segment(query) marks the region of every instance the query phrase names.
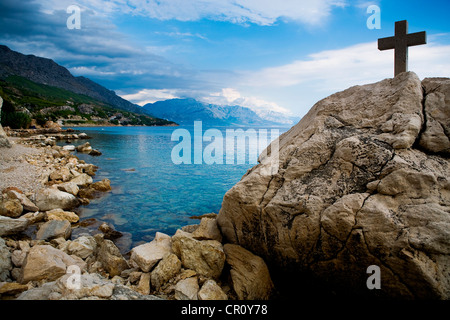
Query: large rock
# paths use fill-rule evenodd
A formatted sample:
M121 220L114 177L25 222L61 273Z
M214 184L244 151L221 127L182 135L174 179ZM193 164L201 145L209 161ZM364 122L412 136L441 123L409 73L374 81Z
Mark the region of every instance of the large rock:
M54 209L46 212L45 217L46 221L55 220L62 220L60 221L66 220L70 222L71 223L75 223L79 221L79 217L76 213L68 211L65 211L61 209Z
M199 292L198 278L196 277L192 277L185 279L181 280L176 284L175 289L175 294L174 296L176 300L198 300L198 290Z
M130 262L132 266L140 268L144 272L148 272L161 260L168 254L172 253L172 244L170 236L157 232L154 240L148 243L143 244L136 247L131 250Z
M40 280L53 281L64 275L68 266L78 266L82 271L85 267L85 263L80 259L75 259L62 251L47 245L36 245L31 248L22 266L20 278L20 283L26 283L30 281L36 281Z
M7 196L11 199L15 199L19 200L22 206L24 211L28 211L33 212L39 211L39 208L24 194L16 190L8 190L7 192Z
M11 259L11 254L9 249L6 245L4 239L0 238L0 282L5 281L8 277L9 279L10 271L13 267Z
M273 284L266 264L263 259L253 254L249 251L237 245L231 244L225 244L224 249L226 256L226 261L231 267L230 273L234 290L240 300L266 300L270 298L273 290Z
M228 300L227 296L220 287L214 280L210 279L208 279L203 285L200 290L199 289L198 296L199 300Z
M40 211L48 211L54 209L60 209L67 210L79 206L79 200L73 195L56 189L50 188L45 189L41 190L36 193L36 204Z
M450 79L446 78L426 78L421 82L425 89L425 116L426 122L425 129L420 138L420 145L428 151L437 153L441 153L448 156L450 155Z
M69 238L71 234L71 223L66 220L51 220L41 225L41 226L36 234L36 240L49 240L61 237L65 239Z
M103 267L109 274L112 277L120 275L122 271L128 269L128 264L120 252L120 251L111 240L105 239L99 233L95 237L97 244L97 252L96 250L97 260L101 263Z
M17 199L8 199L4 200L0 200L0 215L8 217L15 218L20 217L23 211L23 207L19 200Z
M1 96L0 97L0 148L10 148L11 146L11 144L8 139L6 133L5 133L1 124L1 111L3 103L3 100Z
M259 164L254 167L226 194L217 220L222 233L229 242L238 244L264 258L281 288L295 289L297 295L310 296L313 289L323 285L329 291L358 295L410 298L450 298L450 202L449 159L436 154L445 150L432 149L432 141L445 141L441 131L437 140L425 137L432 118L442 126L444 134L448 137L448 117L443 116L448 110L447 79L424 81L425 95L424 99L421 82L414 73L409 72L370 85L356 86L335 94L317 103L300 122L280 137L278 159L267 161L267 157L261 156ZM380 268L382 282L380 290L369 290L367 286L368 268L373 264ZM426 154L427 150L433 151L433 155ZM319 295L327 291L317 290Z
M22 217L16 219L8 217L0 216L0 236L8 235L23 231L26 229L29 224L30 223L28 219Z
M173 254L169 254L160 261L151 273L151 281L152 285L157 291L168 281L172 278L178 273L180 272L181 268L181 262L176 255L172 253Z
M177 230L176 234L172 238L172 247L174 252L180 259L185 268L194 270L200 275L211 278L217 278L221 275L225 261L225 256L222 244L215 240L206 240L200 241L193 238L192 234L185 232L181 230Z

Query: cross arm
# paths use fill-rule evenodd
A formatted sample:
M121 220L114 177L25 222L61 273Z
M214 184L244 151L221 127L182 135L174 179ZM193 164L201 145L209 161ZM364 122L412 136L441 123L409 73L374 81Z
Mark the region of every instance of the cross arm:
M380 51L385 50L394 49L395 47L395 37L388 37L386 38L382 38L378 39L378 48Z
M407 45L409 46L413 46L425 44L427 43L426 32L424 31L422 32L412 33L407 35Z

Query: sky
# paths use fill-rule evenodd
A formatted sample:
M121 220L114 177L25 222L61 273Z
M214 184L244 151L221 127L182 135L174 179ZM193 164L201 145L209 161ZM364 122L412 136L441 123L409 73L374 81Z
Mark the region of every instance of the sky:
M394 35L394 21L409 20L409 33L427 31L427 45L416 46L409 49L409 70L416 72L419 77L450 77L450 1L382 0L168 0L20 0L0 0L0 43L20 52L49 58L68 69L74 76L85 76L114 91L124 98L139 105L160 100L191 97L206 102L224 105L242 105L259 112L270 110L301 117L318 101L333 93L355 85L367 84L393 77L394 50L378 51L376 39ZM75 19L71 4L80 9L79 20ZM379 16L368 8L373 5L379 8ZM379 21L379 28L368 28L375 23ZM78 20L80 28L71 28Z

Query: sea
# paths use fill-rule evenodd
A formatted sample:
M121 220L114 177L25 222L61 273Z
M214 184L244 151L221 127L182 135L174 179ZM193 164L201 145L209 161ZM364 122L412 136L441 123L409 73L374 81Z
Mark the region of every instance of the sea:
M103 153L97 157L75 152L79 159L99 166L94 181L110 178L112 190L94 199L90 203L77 209L81 221L91 218L111 224L118 231L124 233L129 241L127 247L150 241L154 238L156 231L172 235L182 226L200 223L190 217L211 213L219 213L224 194L242 178L245 173L256 164L257 157L270 142L290 128L284 127L269 128L217 127L212 128L196 123L190 126L162 127L131 127L127 126L101 127L75 127L74 129L87 134L93 139L67 142L76 145L89 141L92 147ZM246 141L244 150L239 141Z

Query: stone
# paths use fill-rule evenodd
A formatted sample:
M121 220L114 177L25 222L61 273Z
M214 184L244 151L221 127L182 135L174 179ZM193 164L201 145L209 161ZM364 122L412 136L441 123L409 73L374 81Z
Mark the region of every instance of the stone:
M92 177L87 174L83 173L69 181L73 183L74 183L79 187L84 187L93 183L93 181Z
M1 111L3 104L3 100L1 96L0 97L0 148L11 148L12 145L11 144L5 132L4 132L3 128L1 124Z
M11 199L15 199L19 200L22 206L24 211L30 212L34 212L39 211L38 207L24 194L15 190L8 190L7 192L7 196Z
M142 273L138 284L137 287L137 291L142 294L145 295L151 294L150 293L150 280L151 274L149 273L144 273L146 272Z
M220 287L214 280L210 279L208 279L202 286L198 293L198 296L199 300L228 300L227 296Z
M122 274L121 272L129 268L127 261L124 258L115 244L111 240L105 239L100 235L96 235L95 238L98 246L96 254L98 261L102 263L103 268L108 272L111 277Z
M43 221L45 218L45 212L41 212L38 211L34 212L29 212L21 216L21 218L23 218L29 221L29 224L34 224Z
M72 241L68 244L66 249L68 253L72 255L72 254L77 256L83 259L85 259L90 256L94 253L97 247L97 243L94 238L95 237L89 236L80 236L80 237Z
M75 196L77 196L79 191L79 189L78 185L74 182L65 182L67 183L63 183L55 185L56 188L61 191L66 192Z
M75 223L79 221L79 217L75 212L65 211L61 209L54 209L46 212L45 219L46 221L55 220L62 220L60 221L66 220L70 222L71 223Z
M63 150L68 151L75 151L76 149L77 148L73 145L65 145L64 147L63 145Z
M55 181L59 180L60 181L66 182L70 180L72 177L72 175L69 168L65 167L61 167L61 168L55 170L49 175L49 179Z
M21 276L19 280L20 283L24 284L30 281L40 281L38 280L52 281L57 279L65 274L67 267L73 265L78 266L82 271L86 265L81 259L79 260L75 259L62 251L54 248L48 245L36 245L31 248L22 266L21 272Z
M29 224L29 220L22 217L16 219L8 217L0 216L0 236L8 235L17 233L25 230Z
M11 296L19 294L24 291L29 289L27 285L20 284L16 282L2 282L4 283L0 283L0 296L4 295L3 296L7 295Z
M174 253L169 254L160 261L151 273L151 281L152 285L155 289L157 291L167 282L174 277L180 272L181 268L181 262Z
M6 245L4 239L0 238L0 281L5 281L9 278L10 272L11 271L13 267L11 259L11 254L9 249Z
M48 211L53 209L57 209L68 210L78 206L79 202L77 198L73 195L69 193L58 190L51 188L47 188L41 190L36 193L36 205L40 211Z
M425 129L420 138L419 144L429 152L438 153L448 156L450 155L450 79L446 78L425 78L422 82L425 92L425 102L424 106L426 119Z
M198 294L199 288L198 281L197 277L192 277L185 279L178 282L175 287L175 294L174 296L176 300L198 300Z
M225 244L224 249L226 256L226 261L231 267L230 273L234 290L240 300L268 300L271 296L274 286L270 276L268 268L264 260L238 245L230 244Z
M225 261L225 255L223 251L223 247L221 243L215 240L206 240L200 241L193 238L191 234L178 229L176 233L172 238L172 245L173 251L180 259L184 267L195 271L200 275L211 278L217 278L221 275Z
M76 147L77 152L88 153L92 151L92 147L91 147L89 142L87 142L83 144Z
M70 222L66 220L51 220L41 225L41 226L36 234L36 240L49 240L60 237L67 239L70 237L72 231Z
M277 279L276 288L288 295L294 287L296 296L311 297L313 291L318 295L334 292L359 296L412 299L450 299L450 283L448 275L450 268L449 250L450 202L450 164L445 149L436 149L437 141L446 141L444 136L428 126L439 124L445 134L448 121L447 79L432 79L421 82L414 73L408 72L373 84L353 87L334 94L316 103L298 124L280 136L278 143L278 160L268 161L272 152L262 153L258 164L251 169L225 194L217 222L226 242L237 244L263 258ZM367 268L372 265L379 265L382 278L381 290L367 290ZM268 149L276 148L276 144L271 144ZM427 130L434 130L427 137Z
M99 150L93 149L89 152L89 155L94 156L101 156L102 154Z
M139 268L144 272L149 272L166 254L170 254L172 251L172 247L171 240L170 236L157 232L153 241L140 245L136 247L131 250L130 262L133 267Z
M106 239L113 240L123 236L124 235L120 232L116 230L115 230L113 226L105 222L101 224L98 229L104 234L104 238Z
M111 191L110 180L106 178L102 180L94 183L90 187L98 191L104 191L102 192Z
M20 217L23 211L23 207L21 203L18 199L9 199L1 201L0 202L0 215L8 217L15 218Z
M222 236L219 229L218 228L217 223L215 218L202 218L199 226L196 230L192 232L192 236L194 239L201 240L215 240L221 242L222 240Z

